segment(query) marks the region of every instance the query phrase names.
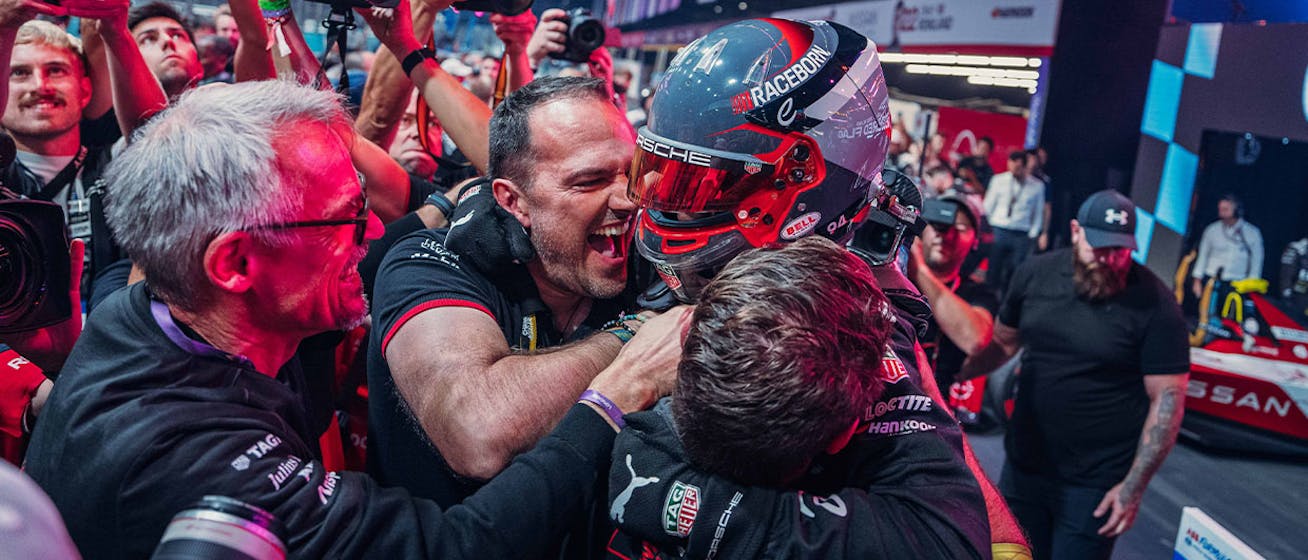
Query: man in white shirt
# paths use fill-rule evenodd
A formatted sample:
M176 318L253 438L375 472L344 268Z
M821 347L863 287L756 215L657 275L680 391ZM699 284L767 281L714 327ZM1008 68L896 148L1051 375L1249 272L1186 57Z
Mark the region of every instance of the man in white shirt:
M1219 219L1206 227L1202 235L1196 260L1192 269L1192 289L1196 297L1201 297L1204 282L1208 278L1220 276L1220 280L1235 280L1247 278L1261 278L1264 258L1263 240L1259 229L1243 219L1243 208L1238 198L1231 193L1223 196L1218 205Z
M1046 227L1044 218L1045 196L1045 184L1028 173L1027 152L1019 150L1010 153L1007 164L1008 171L994 176L990 182L984 198L984 205L987 218L994 231L994 243L991 250L987 282L1001 293L1005 290L1014 270L1030 254L1033 241L1045 233Z

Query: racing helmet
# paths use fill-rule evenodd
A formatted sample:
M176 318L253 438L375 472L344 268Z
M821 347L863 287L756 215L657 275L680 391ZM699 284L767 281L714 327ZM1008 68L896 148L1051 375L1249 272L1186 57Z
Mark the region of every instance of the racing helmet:
M647 123L638 131L637 150L629 177L629 195L640 207L635 234L637 251L652 263L678 299L688 302L732 258L746 249L818 234L844 244L868 215L870 204L885 192L881 176L891 129L887 89L875 45L857 32L834 22L807 22L768 18L735 22L713 31L681 50L657 85Z

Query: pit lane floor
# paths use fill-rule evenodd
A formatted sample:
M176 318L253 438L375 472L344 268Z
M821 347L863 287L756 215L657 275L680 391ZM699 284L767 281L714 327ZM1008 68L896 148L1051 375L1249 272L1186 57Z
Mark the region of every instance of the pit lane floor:
M1308 559L1308 464L1297 460L1260 458L1210 452L1183 441L1172 451L1148 488L1134 527L1118 539L1112 558L1116 560L1170 559L1183 506L1197 506L1268 560ZM998 480L1005 454L1002 431L988 434L968 436L985 471L994 481Z

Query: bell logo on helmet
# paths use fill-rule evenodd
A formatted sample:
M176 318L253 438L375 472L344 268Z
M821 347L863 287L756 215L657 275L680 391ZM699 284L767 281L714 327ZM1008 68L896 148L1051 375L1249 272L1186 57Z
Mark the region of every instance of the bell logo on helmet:
M645 136L638 135L638 143L641 149L654 154L658 156L699 166L710 167L711 156L701 153L669 145Z
M775 75L758 86L750 88L749 93L754 107L762 106L791 91L817 72L832 56L830 52L818 46L814 45L800 60Z
M814 212L810 212L799 217L785 225L780 233L783 240L794 240L805 236L812 232L821 218L821 214Z

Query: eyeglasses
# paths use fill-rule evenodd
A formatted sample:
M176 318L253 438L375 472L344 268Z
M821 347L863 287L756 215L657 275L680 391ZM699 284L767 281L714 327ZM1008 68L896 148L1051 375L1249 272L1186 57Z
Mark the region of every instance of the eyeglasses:
M272 224L252 227L248 230L281 230L299 228L335 226L354 224L355 228L353 238L355 245L362 245L365 240L369 217L369 204L366 192L364 176L357 172L363 199L363 203L357 215L353 218L297 221L278 224Z

